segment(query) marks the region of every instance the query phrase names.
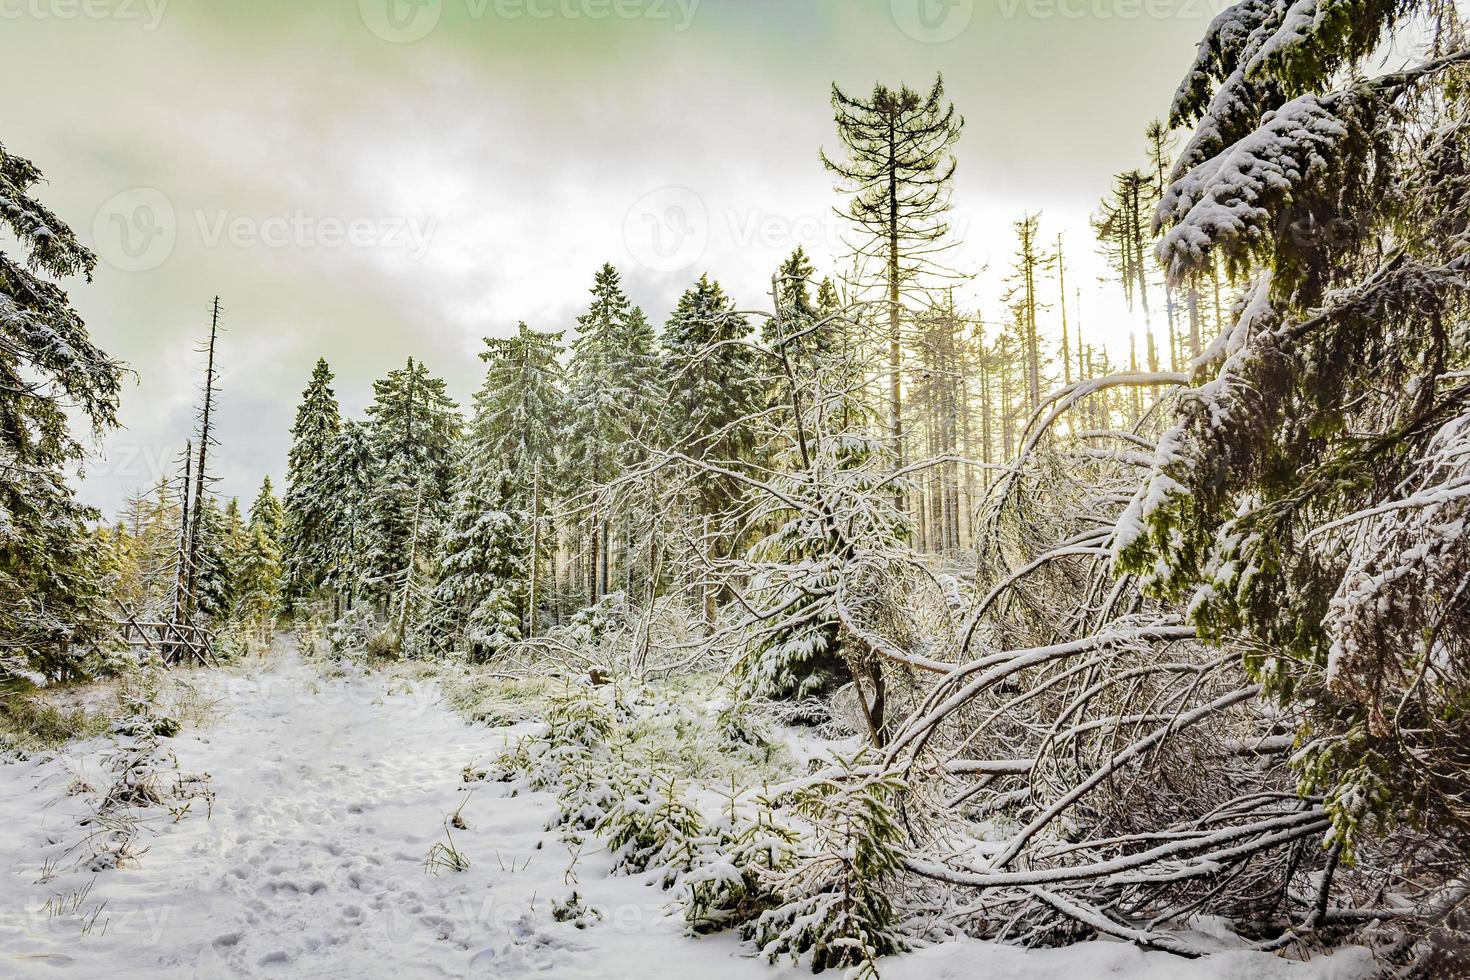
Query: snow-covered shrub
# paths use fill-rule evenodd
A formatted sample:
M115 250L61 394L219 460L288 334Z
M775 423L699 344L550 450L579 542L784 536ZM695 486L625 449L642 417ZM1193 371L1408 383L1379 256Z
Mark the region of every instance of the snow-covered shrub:
M625 628L632 614L627 594L620 591L601 595L597 601L576 611L568 620L566 627L568 640L584 651L597 650L609 638Z
M527 735L516 739L509 748L498 757L494 769L497 781L507 783L523 781L528 788L538 791L555 786L559 772L549 764L549 744L542 737Z
M693 933L714 932L749 922L781 902L774 888L774 883L790 868L796 857L800 834L777 819L771 800L762 793L748 803L742 803L733 782L724 808L699 841L692 867L679 878L676 894Z
M758 703L746 698L734 698L718 706L715 721L720 736L732 747L753 747L765 749L773 744L774 737L769 716Z
M601 825L611 810L642 783L637 774L631 771L619 760L606 753L579 753L557 758L557 771L560 779L556 814L547 829L561 828L566 839L572 841L580 840Z
M610 686L598 687L583 685L553 698L547 716L546 751L537 764L536 781L558 787L558 813L550 826L563 828L569 838L578 838L582 832L592 831L626 790L629 778L616 750L619 740L615 690Z
M157 666L145 669L118 693L124 715L113 725L115 743L102 762L110 777L103 788L92 792L94 812L85 822L97 825L87 840L92 853L88 863L93 871L122 866L138 855L133 843L146 824L140 812L159 807L169 811L176 822L190 812L197 800L210 809L214 796L208 775L181 771L176 755L165 741L180 732L180 722L164 710L162 690L165 673Z
M547 715L548 732L546 737L554 749L564 749L579 752L591 752L609 745L618 723L615 688L580 685L552 698Z
M859 760L843 762L844 773L815 781L794 792L793 807L810 828L789 870L770 870L764 879L780 903L741 925L741 933L770 963L789 955L794 962L808 956L814 971L854 965L875 976L877 957L907 948L892 900L892 890L906 853L906 836L900 824L895 802L905 785L893 775L861 775L854 771Z
M672 773L651 772L616 799L594 828L614 853L614 871L631 874L653 872L652 877L663 889L672 886L679 876L693 868L703 830L703 822L699 813L685 798L683 785Z
M355 606L326 627L327 638L334 653L352 653L366 651L382 645L382 638L388 630L388 626L366 603Z

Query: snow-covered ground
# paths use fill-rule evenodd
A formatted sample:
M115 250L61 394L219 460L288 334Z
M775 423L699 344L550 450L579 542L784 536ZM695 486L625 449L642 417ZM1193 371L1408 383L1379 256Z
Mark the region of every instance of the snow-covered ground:
M393 977L760 978L811 976L806 968L755 961L732 936L687 938L664 893L630 878L609 877L607 853L591 847L575 855L544 827L554 808L549 794L510 796L504 784L465 780L465 769L485 769L517 730L468 725L443 704L435 684L355 672L331 680L288 649L267 663L205 676L206 693L219 702L213 723L167 740L184 772L209 773L215 795L211 813L199 801L177 822L167 810L153 810L133 861L100 873L67 867L84 854L96 798L80 787L102 785L111 739L95 740L60 754L0 766L0 977ZM1374 970L1361 950L1300 964L1263 954L1229 953L1194 962L1106 941L1059 950L1028 951L973 942L929 948L885 963L885 978L1085 979L1089 978L1358 980ZM468 871L427 874L425 860L457 810L466 827L447 831L470 863ZM553 913L575 891L602 916L581 928Z

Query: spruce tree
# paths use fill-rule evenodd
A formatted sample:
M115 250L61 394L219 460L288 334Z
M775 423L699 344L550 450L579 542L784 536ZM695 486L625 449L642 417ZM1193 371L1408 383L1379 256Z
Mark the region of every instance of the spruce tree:
M509 473L497 466L493 460L481 458L470 470L456 499L453 515L445 534L439 575L426 628L427 642L438 651L460 650L476 661L487 661L522 638L525 619L535 611L528 609L528 568L531 561L531 513L522 508L526 500Z
M132 534L126 521L120 520L112 526L99 525L95 533L95 538L100 553L105 554L109 570L106 593L115 598L122 606L136 611L143 607L145 599L145 579L142 544L139 539Z
M589 599L595 601L600 593L608 590L614 535L621 537L627 553L629 532L623 506L596 498L638 455L637 441L651 432L657 420L657 359L655 331L640 309L633 307L623 292L616 270L608 263L596 274L589 311L577 319L579 325L568 372L568 422L563 433L565 475L564 488L570 497L585 497L590 507L584 541L589 577Z
M1470 542L1463 488L1470 445L1467 325L1465 207L1470 138L1463 70L1454 66L1470 57L1454 20L1437 21L1429 4L1344 3L1329 17L1303 18L1286 2L1240 4L1215 19L1172 109L1174 125L1196 124L1159 207L1160 257L1180 286L1220 264L1249 283L1231 321L1202 355L1173 427L1161 440L1153 472L1119 527L1117 564L1183 604L1204 638L1244 643L1247 672L1304 724L1296 764L1304 791L1324 799L1347 849L1374 820L1415 819L1462 850L1470 835L1461 792L1470 771L1470 679L1465 670L1470 642ZM1425 16L1432 47L1411 68L1363 78L1370 55L1394 35L1405 41L1426 24L1393 30L1403 17Z
M405 368L391 372L386 379L374 383L375 400L368 410L372 449L379 462L373 509L370 515L366 583L384 608L395 607L393 617L402 627L411 618L406 612L426 585L422 578L435 550L436 537L452 498L461 422L455 404L447 395L444 380L430 376L425 366L410 358Z
M479 355L487 364L486 379L475 397L476 414L469 435L470 466L481 460L496 460L507 470L521 495L529 495L538 465L545 476L556 468L559 431L568 410L561 386L563 373L559 362L562 334L535 331L522 322L512 338L485 338L486 350Z
M77 648L106 641L112 632L102 579L93 558L87 521L96 515L75 500L64 469L85 459L83 445L71 434L69 414L84 420L95 436L114 426L123 370L91 341L85 325L56 280L82 274L89 282L96 260L63 221L29 194L43 176L31 162L0 147L0 222L23 253L18 260L0 250L0 596L0 673L23 664L57 677L78 669Z
M814 267L803 247L798 247L778 268L775 279L775 305L780 314L781 329L786 336L788 353L793 359L795 368L809 374L819 371L830 363L829 358L841 347L843 323L832 316L840 309L835 296L835 288L828 279L818 288L819 296L813 297ZM764 347L775 350L778 339L773 334L777 320L773 318L763 322L761 337Z
M143 619L159 621L166 618L172 602L172 592L177 579L181 514L169 481L161 477L151 491L134 495L125 505L122 520L129 532L138 561L139 587L135 603L129 607Z
M322 568L322 584L333 593L334 614L340 615L344 606L350 610L362 593L364 576L368 574L367 549L371 534L370 521L374 506L373 494L378 482L378 465L366 426L352 420L345 420L328 450L323 464L313 478L303 485L303 495L313 499L303 501L303 510L319 513L332 531Z
M476 411L462 465L464 477L438 563L443 580L436 592L433 616L455 641L468 645L475 656L485 655L533 628L537 610L529 607L532 582L549 556L555 536L536 495L555 473L558 429L564 416L565 399L560 387L560 334L536 332L522 323L513 338L486 339L487 378L475 398Z
M762 407L767 373L751 344L751 328L747 319L734 312L734 303L707 274L682 296L665 329L665 388L668 394L668 438L673 447L694 459L716 463L747 459L757 444L754 417ZM731 481L700 470L694 477L697 516L714 518L739 496L739 487Z
M226 584L224 598L220 605L223 609L232 611L237 597L238 570L252 526L243 515L237 498L231 497L225 505L219 531L219 545Z
M231 573L231 550L238 547L243 531L237 502L232 498L226 510L222 510L216 496L206 493L195 515L198 528L194 610L212 624L217 624L228 617L233 607L235 593Z
M324 582L336 544L335 539L340 530L330 519L333 503L322 491L322 484L332 477L326 466L342 425L339 406L332 388L333 375L325 359L319 359L298 408L292 430L293 442L288 456L287 489L284 504L284 527L279 537L287 568L287 595L293 602L307 597Z
M282 571L279 547L264 525L252 522L244 531L235 560L233 575L233 613L238 620L257 629L263 639L269 636L271 624L279 610Z
M284 525L284 513L281 501L275 496L270 478L265 476L260 490L250 509L249 522L252 528L261 528L271 540L279 545Z
M618 274L610 264L605 264L596 274L591 292L592 301L587 312L578 317L578 326L567 373L569 408L573 418L566 431L571 466L588 482L595 484L610 478L615 469L614 449L620 440L616 394L625 379L619 375L621 355L619 344L625 323L632 313L632 305L622 290Z

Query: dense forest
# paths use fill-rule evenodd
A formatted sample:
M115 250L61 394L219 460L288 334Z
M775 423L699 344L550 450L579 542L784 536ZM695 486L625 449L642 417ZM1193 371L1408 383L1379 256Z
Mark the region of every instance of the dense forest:
M1423 2L1243 0L1213 20L1164 120L1141 120L1137 169L1099 177L1094 239L1134 325L1125 364L1093 338L1063 241L1040 213L1017 214L1000 309L959 307L948 217L964 114L940 78L859 93L832 86L833 131L811 134L849 233L850 263L824 271L799 247L772 273L765 297L731 297L712 270L692 282L662 324L632 302L613 263L594 271L576 323L496 325L483 345L484 382L467 405L417 356L374 383L365 416L344 414L328 357L316 362L296 409L285 481L244 502L216 494L218 368L220 299L201 328L198 428L176 471L106 516L77 503L68 473L116 420L129 369L95 346L64 291L68 277L92 277L96 259L37 195L37 166L0 147L0 213L20 252L0 255L0 663L7 752L29 754L48 690L249 668L288 643L322 668L430 678L479 727L530 724L473 779L555 796L549 830L575 848L606 846L612 873L641 876L674 903L692 935L730 931L765 960L877 974L892 955L965 937L1042 948L1106 938L1192 960L1236 949L1306 960L1346 946L1371 951L1371 976L1464 976L1470 825L1470 316L1465 295L1470 254L1470 49L1453 6ZM475 862L457 809L425 867L446 880ZM158 748L178 728L136 697L113 736ZM125 804L155 809L203 791L182 776ZM556 920L598 929L574 890ZM1389 43L1414 55L1380 73Z

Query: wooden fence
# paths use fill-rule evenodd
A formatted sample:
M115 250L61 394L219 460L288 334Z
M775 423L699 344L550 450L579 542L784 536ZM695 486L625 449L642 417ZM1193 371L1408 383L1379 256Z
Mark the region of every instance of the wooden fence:
M131 647L140 647L160 652L168 662L177 663L190 658L206 666L218 666L212 650L213 635L209 630L192 624L139 620L134 612L122 605L116 622L124 642Z

